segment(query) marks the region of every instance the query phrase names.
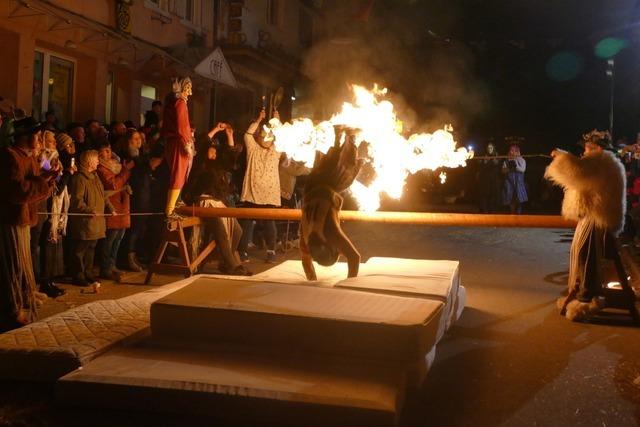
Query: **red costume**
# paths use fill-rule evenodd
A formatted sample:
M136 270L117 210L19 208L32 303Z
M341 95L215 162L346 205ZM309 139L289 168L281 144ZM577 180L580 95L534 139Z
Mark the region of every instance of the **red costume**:
M192 133L188 114L188 110L186 101L175 93L171 93L166 98L164 108L162 135L165 140L164 158L170 170L170 176L169 189L182 189L187 179L191 167L192 157Z

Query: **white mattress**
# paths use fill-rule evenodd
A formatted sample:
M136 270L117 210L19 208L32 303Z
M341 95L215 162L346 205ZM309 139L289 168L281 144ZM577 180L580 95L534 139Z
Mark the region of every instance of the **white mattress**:
M261 354L248 356L245 352L220 350L212 351L178 350L140 346L113 351L91 362L82 369L66 375L56 384L56 399L60 404L99 407L181 413L198 413L229 419L232 423L242 421L249 425L367 425L395 425L404 397L404 372L401 367L391 365L383 367L357 361L320 359L314 355L299 357L283 355L274 360Z
M441 326L438 332L438 342L453 323L460 318L466 302L466 289L460 284L459 261L443 260L428 260L378 257L373 257L360 265L359 274L357 278L347 278L347 263L340 262L331 267L324 267L315 265L318 278L318 282L310 282L306 280L301 261L288 260L266 271L250 277L251 280L307 285L315 285L330 287L339 287L363 291L415 297L441 301L445 304Z
M443 302L435 300L410 298L344 289L265 282L258 282L200 277L191 284L153 303L151 309L151 330L153 339L191 343L211 342L259 348L275 348L309 354L325 354L383 360L393 360L411 363L423 358L436 342L441 322Z

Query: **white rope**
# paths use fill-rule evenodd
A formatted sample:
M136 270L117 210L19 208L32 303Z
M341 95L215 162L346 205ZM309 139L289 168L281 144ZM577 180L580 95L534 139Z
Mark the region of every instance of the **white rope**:
M147 212L143 213L104 213L98 214L76 213L66 213L61 215L85 217L91 217L102 216L106 217L115 216L152 216L167 215L163 212ZM52 213L44 212L38 212L37 215L52 215Z

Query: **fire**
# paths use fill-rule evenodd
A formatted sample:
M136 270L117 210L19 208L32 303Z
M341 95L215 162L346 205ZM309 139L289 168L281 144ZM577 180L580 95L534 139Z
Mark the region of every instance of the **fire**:
M275 145L277 150L285 153L294 160L303 162L309 167L313 166L316 151L326 153L335 141L334 125L341 125L359 130L355 140L366 161L375 172L371 182L364 184L356 180L350 189L357 201L361 210L371 211L379 209L381 192L397 199L401 197L405 181L408 175L423 170L433 170L443 167L453 168L466 166L466 161L474 154L465 148L457 148L450 125L431 134L427 133L414 134L406 138L402 135L402 123L397 117L393 104L384 98L388 90L375 87L370 91L363 87L353 85L354 102L344 102L340 112L332 116L330 120L315 124L308 118L295 119L290 123L282 123L275 118L269 122L271 131L275 137ZM365 142L367 147L360 147Z

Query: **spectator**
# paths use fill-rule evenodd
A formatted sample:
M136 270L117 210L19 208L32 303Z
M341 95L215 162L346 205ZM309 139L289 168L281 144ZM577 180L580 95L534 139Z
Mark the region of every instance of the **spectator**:
M134 163L129 182L132 189L131 204L131 213L143 213L152 211L151 188L153 178L149 155L142 148L142 133L135 130L129 129L127 135L128 144L127 151L125 158L133 161ZM138 272L143 270L137 254L141 251L138 247L139 240L143 238L146 232L149 218L141 216L131 216L131 227L128 234L127 253L128 266L130 270Z
M35 319L35 311L37 294L30 249L30 227L37 222L37 213L35 204L51 195L53 183L58 171L41 174L32 153L40 142L40 124L30 117L14 122L15 147L0 148L0 198L3 202L0 206L0 244L2 248L0 275L0 330L6 330L21 326Z
M206 207L227 207L226 201L232 190L229 171L233 168L235 159L231 156L225 157L217 155L222 152L220 144L212 137L223 130L227 137L228 150L236 155L240 152L241 148L234 145L233 130L229 124L219 123L216 127L209 131L208 136L210 144L206 152L206 157L192 175L189 186L185 190L185 197L199 206ZM222 258L217 268L224 274L239 275L251 275L250 271L243 267L237 250L242 234L242 229L236 218L211 218L205 220L205 231L207 235L212 235ZM198 239L194 237L196 249L200 246Z
M280 198L280 184L278 170L280 155L275 149L272 138L267 138L264 132L259 130L259 125L266 116L266 111L262 109L257 118L249 127L244 136L247 156L247 168L242 189L241 200L248 207L279 207L281 203ZM275 262L276 256L276 228L274 220L259 220L263 225L267 249L266 262L271 263ZM244 261L248 260L247 250L250 238L253 234L254 220L242 220L243 236L239 248L241 257Z
M87 149L94 149L87 144L86 143L86 136L84 127L79 123L74 123L69 126L69 135L75 145L75 148L78 152L78 154Z
M37 221L31 228L30 232L31 236L31 250L33 265L34 276L41 292L51 297L56 297L62 294L62 290L55 287L47 274L50 272L43 269L48 265L46 239L42 239L44 228L49 216L41 214L49 211L48 210L52 197L42 200L35 205L38 212ZM55 148L55 137L52 131L46 130L42 132L44 144L37 144L33 152L34 157L39 167L40 173L45 173L55 169L60 170L58 154ZM54 183L54 193L56 186Z
M50 110L45 113L45 118L44 129L48 131L50 131L56 133L59 131L58 125L58 121L57 119L54 111Z
M77 148L80 153L86 149L90 149L94 150L97 146L97 145L104 137L103 131L102 127L98 121L94 119L90 119L85 122L85 145L81 146L79 140L74 139L78 145Z
M122 272L116 266L118 251L126 230L130 227L130 196L131 190L127 183L129 179L131 170L134 166L134 162L129 160L123 164L118 156L112 153L110 144L104 142L99 148L99 164L97 168L97 173L102 183L111 204L119 215L106 218L106 235L103 243L100 267L100 278L121 282Z
M45 207L49 215L41 218L45 219L39 242L39 250L42 255L39 267L41 272L40 277L40 291L53 298L65 294L64 290L58 287L54 282L55 277L65 275L63 236L66 232L66 226L68 217L69 199L67 185L70 177L75 173L75 169L61 164L61 159L55 147L55 138L53 148L51 146L51 141L47 141L47 133L53 134L49 131L45 131L45 148L42 156L50 160L50 166L62 168L62 175L56 180L52 196L48 199ZM69 143L74 144L68 135L59 132L58 136L60 140L66 139Z
M155 128L161 128L161 118L163 107L162 101L157 100L152 102L152 108L146 112L144 117L145 119L143 127L146 129Z
M519 144L512 144L509 146L508 159L503 162L502 171L504 175L503 190L503 205L510 206L510 214L522 214L522 203L526 202L528 198L524 177L524 173L526 169L526 160L521 156Z
M126 137L127 129L126 125L122 122L116 121L111 124L110 129L109 137L109 141L114 152L119 153L123 151L126 146Z
M502 181L501 170L501 162L497 158L498 154L493 143L487 143L485 155L486 158L479 161L477 178L479 193L479 209L481 213L492 213L497 211L500 203L500 190Z
M281 195L281 205L292 209L299 208L298 204L298 200L296 196L296 188L297 178L303 175L307 175L311 172L310 168L306 167L303 163L295 161L289 158L283 153L280 160L279 171L279 175ZM287 226L284 235L281 240L283 249L290 248L290 242L295 242L298 237L298 223L294 221L291 225L287 220Z
M96 172L99 162L98 152L94 150L88 150L81 153L78 171L70 181L69 189L70 199L70 205L69 212L85 214L87 216L70 216L68 224L68 237L74 239L72 253L70 261L70 271L75 284L82 286L87 286L98 283L93 274L93 264L97 240L105 237L106 226L104 214L105 210L111 213L116 212L106 196L103 185Z

